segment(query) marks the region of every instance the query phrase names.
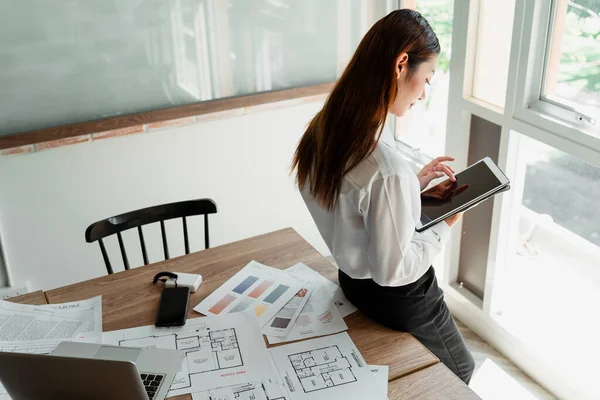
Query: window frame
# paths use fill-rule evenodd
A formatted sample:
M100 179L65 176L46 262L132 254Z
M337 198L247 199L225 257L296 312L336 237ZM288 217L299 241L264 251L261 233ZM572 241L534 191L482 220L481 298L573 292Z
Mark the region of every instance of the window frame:
M541 73L544 69L549 40L550 14L549 2L526 0L516 1L509 62L509 70L504 108L498 108L472 97L472 79L474 68L474 45L477 40L477 24L482 0L455 0L452 41L452 51L447 128L446 153L456 158L453 166L457 171L467 166L468 150L470 139L471 117L476 116L501 126L498 165L511 179L511 190L494 199L487 264L480 267L487 268L483 301L457 282L463 226L461 219L452 230L451 238L446 247L446 262L444 268L444 279L439 281L446 294L446 301L453 314L514 362L523 370L559 397L572 398L584 398L586 392L570 379L558 374L551 359L546 362L547 354L537 352L501 325L494 316L499 308L494 293L507 261L507 256L517 250L510 234L518 231L525 171L522 164L520 137L527 136L600 167L600 138L579 125L552 114L550 109L527 108L531 99L535 100L535 105L561 107L543 101ZM538 40L544 31L543 41ZM544 9L547 15L544 21L543 14Z
M554 32L554 24L557 6L557 0L545 1L524 0L517 3L515 9L515 28L513 32L513 46L515 36L520 37L520 44L518 54L515 94L512 113L516 119L542 129L567 140L600 152L600 121L592 123L588 115L565 103L544 94L544 89L548 70L548 66Z

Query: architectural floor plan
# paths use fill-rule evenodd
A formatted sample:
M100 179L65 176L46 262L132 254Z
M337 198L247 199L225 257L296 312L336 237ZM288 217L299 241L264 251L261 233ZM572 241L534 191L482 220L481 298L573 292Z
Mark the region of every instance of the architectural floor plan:
M205 326L200 326L193 332L184 332L180 334L175 333L134 339L120 340L118 346L145 347L172 348L183 351L186 355L182 370L177 375L171 387L172 390L190 388L193 375L236 367L243 366L242 356L239 347L235 328L212 331Z
M269 349L284 386L290 396L290 400L330 400L334 399L353 400L382 400L377 395L378 386L364 359L347 333L342 333L293 343Z
M209 388L224 387L252 382L262 382L271 377L272 365L256 317L247 313L236 313L217 317L193 318L187 320L185 326L165 328L150 326L113 331L103 332L103 343L133 347L153 347L179 350L185 354L181 369L170 388L169 396L200 392Z
M321 390L330 387L338 386L357 381L350 364L340 351L337 345L330 346L302 353L287 355L292 365L305 393Z
M264 382L241 384L223 388L210 389L205 391L192 393L193 400L286 400L289 398L284 394L285 388L273 380L269 380Z

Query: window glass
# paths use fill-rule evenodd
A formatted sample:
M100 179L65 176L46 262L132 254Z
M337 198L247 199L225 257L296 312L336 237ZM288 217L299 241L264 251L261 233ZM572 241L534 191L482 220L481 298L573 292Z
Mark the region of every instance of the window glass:
M397 119L396 135L398 139L432 157L436 157L444 153L445 143L449 80L449 65L451 54L452 24L453 11L453 0L417 0L416 8L427 20L440 40L441 50L439 57L439 64L430 86L426 88L427 99L415 104L408 114Z
M239 96L335 81L366 30L386 13L387 0L356 0L350 1L294 0L185 0L58 1L21 0L0 2L0 135L5 135L159 109L175 107L213 99Z
M544 95L550 98L566 104L596 119L600 119L600 0L560 0L555 3L555 18L553 28L552 42L548 58L544 91Z
M591 164L526 136L522 136L520 153L527 161L523 199L523 206L538 214L547 215L554 223L596 246L600 246L600 209L597 205L600 197L600 167Z
M523 183L522 204L516 208L519 213L518 231L509 233L509 239L516 249L505 255L505 262L498 274L494 284L494 317L518 339L536 351L552 354L552 361L562 369L561 374L570 375L574 381L591 379L590 361L600 356L600 345L597 339L597 330L600 325L600 315L597 310L600 299L600 210L597 199L600 194L600 167L589 163L526 136L521 136L519 144L520 168L524 169L524 182L514 182L513 187ZM555 346L570 335L574 326L577 326L577 339L568 346Z
M515 0L506 0L502 1L492 0L479 0L479 7L477 33L475 46L472 96L482 101L503 109L505 105L506 92L507 84L515 4Z

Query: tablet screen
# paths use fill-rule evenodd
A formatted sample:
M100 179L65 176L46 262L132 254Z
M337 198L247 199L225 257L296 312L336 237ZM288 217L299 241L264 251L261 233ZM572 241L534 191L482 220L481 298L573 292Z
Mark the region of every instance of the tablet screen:
M451 182L449 179L421 193L422 208L421 221L423 225L440 217L501 186L501 183L495 175L489 168L483 160L456 175L456 182Z

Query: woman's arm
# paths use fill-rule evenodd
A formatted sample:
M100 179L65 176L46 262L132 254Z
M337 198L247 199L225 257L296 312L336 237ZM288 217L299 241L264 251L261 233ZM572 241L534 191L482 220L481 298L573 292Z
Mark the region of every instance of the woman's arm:
M435 257L439 254L450 235L450 228L447 223L441 223L421 233L415 232L415 225L409 187L411 183L408 176L401 176L393 175L376 180L372 185L369 198L363 206L363 216L366 228L370 236L368 251L372 279L381 286L400 286L414 282L424 274L431 265Z

